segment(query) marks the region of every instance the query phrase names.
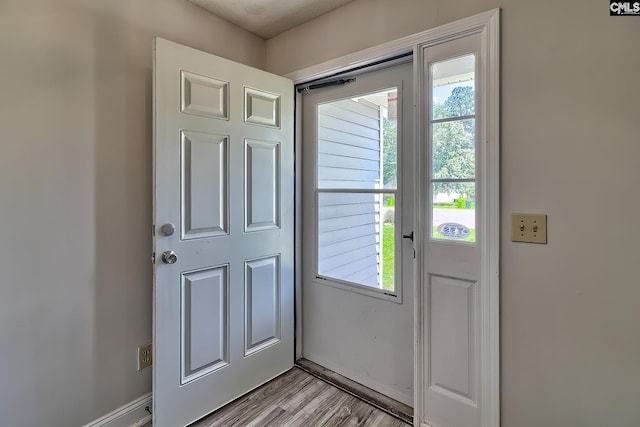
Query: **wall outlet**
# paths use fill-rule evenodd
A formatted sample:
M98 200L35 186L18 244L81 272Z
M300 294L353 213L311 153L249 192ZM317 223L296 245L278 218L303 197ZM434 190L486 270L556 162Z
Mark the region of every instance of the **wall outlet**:
M151 343L138 347L138 371L139 371L152 365L152 344Z

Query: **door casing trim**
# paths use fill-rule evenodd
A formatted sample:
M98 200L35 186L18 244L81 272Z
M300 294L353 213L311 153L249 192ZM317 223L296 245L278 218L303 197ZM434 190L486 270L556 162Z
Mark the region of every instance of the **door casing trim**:
M481 336L480 369L481 387L479 403L481 416L480 425L484 427L500 427L500 415L499 269L500 241L500 120L500 74L500 53L499 49L500 9L493 9L482 13L402 38L346 55L289 73L286 77L299 84L325 77L410 52L414 55L414 147L416 203L414 209L415 227L417 236L424 236L424 231L428 226L422 219L419 211L423 205L422 195L426 194L425 183L421 182L421 144L427 131L424 124L419 120L425 107L420 95L425 91L423 49L428 46L459 38L472 33L479 33L481 37L481 52L485 67L483 100L486 120L485 133L478 141L486 146L482 169L486 209L480 215L486 235L481 245L480 281L484 284L481 291L480 332ZM301 265L302 235L302 166L302 114L299 107L302 101L302 95L296 92L295 143L296 184L295 201L295 250L296 256L295 291L296 359L302 357ZM424 313L422 305L422 284L426 274L420 262L414 265L414 425L424 425L423 403L425 382L423 373L428 368L423 360ZM421 260L423 255L422 238L417 238L414 243L416 259Z

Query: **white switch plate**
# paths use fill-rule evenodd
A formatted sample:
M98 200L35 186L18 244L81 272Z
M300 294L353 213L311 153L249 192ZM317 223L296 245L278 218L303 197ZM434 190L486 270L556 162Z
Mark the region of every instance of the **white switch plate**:
M543 214L530 214L514 213L512 215L511 232L511 240L517 242L523 242L543 244L547 244L547 215Z

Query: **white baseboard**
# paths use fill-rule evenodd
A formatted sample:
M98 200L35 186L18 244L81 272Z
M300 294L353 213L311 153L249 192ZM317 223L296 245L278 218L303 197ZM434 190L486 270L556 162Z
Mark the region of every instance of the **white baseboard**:
M147 407L151 408L152 397L152 393L147 394L121 407L102 417L87 424L82 427L143 427L150 426L152 421L152 416L144 409Z

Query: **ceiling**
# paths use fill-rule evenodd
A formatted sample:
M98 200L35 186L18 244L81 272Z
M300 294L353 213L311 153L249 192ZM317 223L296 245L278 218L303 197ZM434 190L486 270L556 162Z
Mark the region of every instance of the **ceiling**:
M270 38L287 30L317 17L354 0L188 0L191 2L265 39Z

